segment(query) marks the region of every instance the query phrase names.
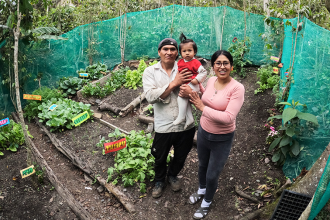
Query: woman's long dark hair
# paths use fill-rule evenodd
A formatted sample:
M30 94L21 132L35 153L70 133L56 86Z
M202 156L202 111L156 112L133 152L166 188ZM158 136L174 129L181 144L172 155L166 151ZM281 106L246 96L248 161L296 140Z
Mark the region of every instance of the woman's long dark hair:
M228 51L224 50L219 50L217 51L212 55L211 60L211 64L213 68L215 62L220 55L223 55L227 57L230 62L231 66L233 66L233 58L232 56Z

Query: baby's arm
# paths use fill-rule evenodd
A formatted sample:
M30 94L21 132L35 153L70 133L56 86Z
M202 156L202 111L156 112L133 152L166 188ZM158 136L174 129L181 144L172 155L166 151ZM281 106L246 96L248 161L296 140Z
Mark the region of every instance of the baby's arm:
M194 79L190 82L194 85L200 84L198 83L200 82L196 79Z

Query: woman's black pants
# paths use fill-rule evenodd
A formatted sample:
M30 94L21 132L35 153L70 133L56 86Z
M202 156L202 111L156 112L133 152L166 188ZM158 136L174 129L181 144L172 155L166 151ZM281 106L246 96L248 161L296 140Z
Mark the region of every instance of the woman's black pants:
M202 189L206 188L206 193L204 198L207 203L212 201L218 185L218 180L221 172L229 156L234 135L234 132L226 134L213 134L206 131L199 125L197 140L197 147L199 162L199 169L198 173L199 177L199 187Z

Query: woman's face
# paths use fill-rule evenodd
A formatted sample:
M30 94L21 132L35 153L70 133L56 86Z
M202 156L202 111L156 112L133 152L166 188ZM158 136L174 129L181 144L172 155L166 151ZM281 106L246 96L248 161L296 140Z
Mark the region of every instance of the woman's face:
M218 79L223 80L228 79L226 78L230 77L230 73L232 69L232 67L229 60L226 56L222 55L220 55L215 61L213 67L213 69L215 73L218 78Z

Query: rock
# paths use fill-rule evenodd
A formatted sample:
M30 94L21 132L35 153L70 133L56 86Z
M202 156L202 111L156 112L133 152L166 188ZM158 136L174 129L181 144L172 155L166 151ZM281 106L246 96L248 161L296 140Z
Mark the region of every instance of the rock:
M111 197L110 193L109 192L105 192L105 196L107 197Z
M269 158L265 158L265 162L267 165L270 161Z
M238 216L234 216L234 220L239 220L240 219L240 215L236 215Z
M256 190L255 192L261 194L264 192L260 190Z
M95 102L95 103L100 104L101 100L100 99L96 99Z
M258 197L259 196L261 195L258 193L253 194Z
M86 182L89 182L92 186L93 181L88 175L84 174L84 178Z
M230 176L230 180L233 180L235 178L231 177Z
M104 187L103 186L99 186L97 189L98 192L101 193L104 191Z
M147 130L146 128L146 133L152 133L154 129L154 123L149 123L148 126Z
M244 212L249 212L253 210L249 207L248 207L244 209Z
M125 188L122 190L125 192L128 190Z
M117 208L120 206L120 203L118 203L113 206Z
M259 183L260 181L261 180L257 180L255 181Z
M94 113L94 117L100 119L102 118L102 114L100 113Z
M49 201L49 203L52 203L53 201L53 196Z

